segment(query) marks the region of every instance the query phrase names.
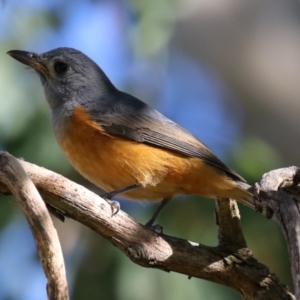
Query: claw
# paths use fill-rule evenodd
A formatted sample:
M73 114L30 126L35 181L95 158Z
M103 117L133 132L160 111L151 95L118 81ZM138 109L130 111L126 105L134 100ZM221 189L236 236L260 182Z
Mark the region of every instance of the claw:
M120 209L120 205L118 201L108 200L110 199L105 199L111 207L112 212L112 216L116 215L118 213Z

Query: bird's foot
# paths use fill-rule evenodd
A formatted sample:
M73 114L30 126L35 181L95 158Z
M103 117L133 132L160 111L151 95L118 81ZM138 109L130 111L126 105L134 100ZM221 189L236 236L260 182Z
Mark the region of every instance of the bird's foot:
M117 214L119 212L120 208L120 203L118 201L114 201L109 199L104 198L111 207L112 215L113 216Z
M111 207L112 212L112 216L113 216L118 213L120 209L120 205L118 201L114 201L110 199L115 195L115 192L110 192L112 193L105 193L100 195L100 197L102 197Z

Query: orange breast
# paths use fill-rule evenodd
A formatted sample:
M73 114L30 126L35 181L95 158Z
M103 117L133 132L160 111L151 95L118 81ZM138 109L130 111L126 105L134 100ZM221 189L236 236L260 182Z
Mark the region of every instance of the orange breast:
M198 194L210 197L217 196L232 197L240 191L236 184L225 175L224 172L203 162L197 158L192 158L167 150L132 141L116 136L109 135L95 122L91 120L83 108L80 107L74 111L70 121L62 134L63 138L59 138L59 144L74 167L86 178L96 185L108 192L126 187L135 184L141 184L143 187L124 194L125 197L132 199L141 200L145 199L152 200L159 200L172 197L177 194Z

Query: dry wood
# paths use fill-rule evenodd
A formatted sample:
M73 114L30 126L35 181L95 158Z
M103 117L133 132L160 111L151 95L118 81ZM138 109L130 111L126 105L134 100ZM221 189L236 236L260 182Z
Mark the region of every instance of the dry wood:
M115 215L111 216L111 208L105 200L81 186L55 173L24 161L19 161L38 189L43 198L47 203L63 212L69 217L82 223L106 238L123 252L134 262L142 266L181 273L190 277L198 277L231 287L241 294L246 299L294 299L293 295L289 292L287 287L280 283L277 277L264 265L258 262L247 247L239 225L239 215L235 202L231 200L218 199L216 214L219 227L219 245L215 247L210 247L178 238L158 234L146 228L122 211ZM0 184L0 193L9 193L9 189L4 184Z
M43 268L48 280L47 289L48 299L53 300L65 300L69 299L67 285L66 276L63 257L57 233L53 225L52 220L46 207L45 203L38 192L35 186L25 172L18 160L7 153L3 152L0 152L0 181L7 186L18 202L29 224L35 239L39 255Z
M299 168L293 167L275 170L274 170L264 175L260 183L256 184L256 206L258 210L264 210L268 212L269 216L275 217L285 235L290 256L292 272L295 289L295 293L296 299L300 299L300 220L300 211L299 194L300 190L299 186L300 180L300 172Z

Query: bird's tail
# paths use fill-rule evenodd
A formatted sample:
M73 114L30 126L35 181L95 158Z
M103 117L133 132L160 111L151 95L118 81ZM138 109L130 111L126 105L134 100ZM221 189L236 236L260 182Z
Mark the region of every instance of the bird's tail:
M245 182L238 182L239 191L239 195L236 200L252 209L256 211L254 203L254 200L253 187L248 184Z

